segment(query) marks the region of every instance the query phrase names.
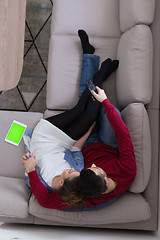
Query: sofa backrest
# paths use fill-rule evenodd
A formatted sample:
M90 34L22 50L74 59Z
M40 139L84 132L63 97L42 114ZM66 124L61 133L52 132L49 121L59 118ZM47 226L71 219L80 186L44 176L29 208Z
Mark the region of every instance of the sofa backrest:
M96 50L95 54L100 55L101 62L108 57L113 58L119 58L121 67L119 67L117 77L117 83L114 74L104 83L104 87L107 91L108 96L112 103L118 107L123 108L132 102L136 102L141 101L145 104L149 102L151 98L151 79L152 73L151 69L152 61L152 38L150 30L147 26L153 21L154 15L155 0L91 0L69 0L67 1L63 0L55 1L54 3L52 19L48 66L47 101L47 108L56 110L59 109L65 110L71 108L78 101L78 96L82 56L81 45L77 33L78 29L85 29L88 33L90 37L91 43L95 46ZM140 90L135 91L133 85ZM127 82L128 77L132 80ZM139 55L143 54L142 59ZM146 71L141 70L145 67ZM122 88L125 84L126 88ZM129 87L127 84L130 82ZM135 80L137 80L135 85Z
M136 102L142 102L143 104L147 104L151 101L152 95L152 77L153 51L152 34L149 26L143 24L135 25L135 26L123 33L120 39L117 52L117 57L120 61L118 69L116 73L116 86L117 100L119 108L121 109L127 106L128 104Z
M153 22L155 9L155 0L129 0L131 1L125 0L119 0L120 4L119 6L120 10L119 12L120 14L120 26L121 32L125 32L130 29L136 25L142 24L149 25Z
M117 58L117 49L120 36L121 36L119 18L119 1L117 0L77 0L61 0L57 1L54 1L53 14L51 29L51 33L49 53L48 70L47 99L47 109L61 109L63 110L71 108L77 102L78 98L79 86L81 69L82 53L81 44L78 35L78 29L84 29L89 34L91 43L95 46L96 50L95 54L99 54L102 61L109 57L113 59ZM107 89L114 89L114 92L109 90L111 99L115 102L115 75L114 73L108 82L111 87Z

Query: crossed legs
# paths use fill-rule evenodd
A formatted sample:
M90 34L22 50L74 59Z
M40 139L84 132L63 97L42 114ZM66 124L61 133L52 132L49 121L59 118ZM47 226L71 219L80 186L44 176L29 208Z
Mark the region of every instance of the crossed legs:
M92 124L96 119L97 118L100 107L100 103L97 101L93 101L91 94L88 89L86 89L81 96L77 104L71 109L60 114L50 117L45 120L47 120L60 129L72 138L76 140L77 140L83 136L87 131Z
M63 131L72 138L76 140L77 140L83 136L87 131L92 124L97 118L100 108L101 104L97 101L93 101L91 94L87 88L82 94L76 106L69 110L61 114L47 118L46 120L47 120ZM102 64L99 71L94 75L93 80L93 81L97 86L102 87L102 84L105 79L114 71L118 68L118 63L120 63L116 60L112 60L108 58ZM83 53L88 54L93 54L95 49L94 48L89 42L88 36L84 30L79 30L78 33L81 41L83 52Z

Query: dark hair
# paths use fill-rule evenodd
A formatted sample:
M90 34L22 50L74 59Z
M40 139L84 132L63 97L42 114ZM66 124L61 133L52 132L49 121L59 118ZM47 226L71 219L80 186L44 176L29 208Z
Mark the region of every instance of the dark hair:
M83 169L80 174L80 191L83 193L85 197L89 198L93 198L98 196L107 190L106 181L105 183L104 176L102 175L96 175L92 170L88 169Z
M63 201L65 201L72 209L79 210L77 211L83 210L86 205L86 202L82 193L80 192L79 187L79 183L80 177L78 176L79 177L75 177L72 179L65 179L64 182L63 186L59 189L59 193Z

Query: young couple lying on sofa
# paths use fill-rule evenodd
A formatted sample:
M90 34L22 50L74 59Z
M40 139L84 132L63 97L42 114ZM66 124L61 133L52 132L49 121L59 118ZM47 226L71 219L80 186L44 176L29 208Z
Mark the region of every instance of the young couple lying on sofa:
M69 211L76 210L91 210L101 208L110 204L131 185L136 175L136 164L133 146L128 129L121 118L119 111L110 103L102 87L103 81L114 71L118 68L119 60L106 59L102 64L99 70L99 56L94 55L95 48L89 42L88 36L84 30L79 30L78 33L81 41L83 52L83 57L81 78L80 85L80 97L78 102L75 107L61 114L44 119L41 119L35 128L32 135L29 146L29 151L22 158L22 163L26 170L26 182L31 188L32 192L42 207ZM97 91L89 91L86 84L88 79L92 79L96 87ZM99 128L98 116L101 116L101 124Z

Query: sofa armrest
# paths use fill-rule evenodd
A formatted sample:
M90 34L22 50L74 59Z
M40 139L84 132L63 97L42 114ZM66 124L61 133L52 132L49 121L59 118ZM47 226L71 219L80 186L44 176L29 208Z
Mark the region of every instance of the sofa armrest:
M13 120L16 120L27 125L27 129L34 128L37 123L43 116L44 115L40 113L22 112L4 111L0 111L0 131L1 135L0 154L0 176L3 176L17 178L24 178L24 167L23 167L21 162L22 156L25 152L23 140L22 139L18 147L6 142L5 141L5 137L11 125Z
M146 110L143 104L141 103L133 103L129 105L121 112L123 119L129 130L131 137L134 149L136 160L137 169L137 173L135 178L132 184L129 189L132 192L136 193L140 193L144 191L148 184L150 176L151 168L151 140L150 125L148 115Z
M11 178L5 177L1 177L0 175L0 217L22 218L26 218L28 215L28 203L30 196L31 192L30 190L25 183L26 182L22 179Z
M120 27L122 32L124 32L130 29L134 26L138 24L142 24L149 25L151 24L154 18L155 6L155 0L120 0Z
M137 25L126 32L122 35L120 39L118 48L117 57L120 62L119 67L116 73L116 77L117 85L116 84L117 100L118 104L121 109L127 106L128 104L136 102L142 102L143 104L147 104L151 101L152 95L152 77L153 51L152 34L150 28L145 25Z

